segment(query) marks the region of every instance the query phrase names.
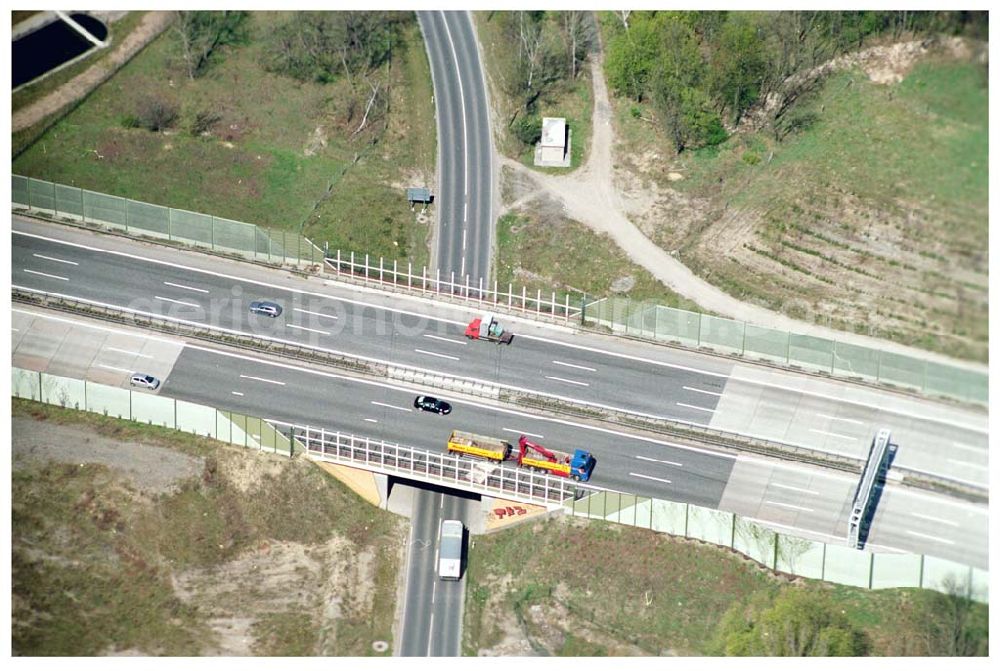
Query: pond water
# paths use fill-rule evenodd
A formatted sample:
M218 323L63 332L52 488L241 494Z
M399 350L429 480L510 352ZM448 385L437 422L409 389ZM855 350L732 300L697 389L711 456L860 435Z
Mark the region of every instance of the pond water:
M95 46L62 20L57 20L13 42L12 47L12 86L15 88L34 79L85 52ZM102 22L86 14L74 13L70 17L98 39L105 40L109 30Z

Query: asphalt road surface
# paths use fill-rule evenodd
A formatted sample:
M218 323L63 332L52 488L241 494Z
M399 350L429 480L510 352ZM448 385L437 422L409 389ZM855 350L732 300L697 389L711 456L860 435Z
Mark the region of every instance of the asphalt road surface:
M489 279L493 217L491 205L493 178L488 99L471 17L468 12L417 12L427 49L434 85L438 132L438 161L439 181L435 197L435 206L438 218L437 236L432 265L440 269L444 278L455 272L456 281L468 275L471 285L478 285L479 278Z
M379 360L409 365L426 370L727 430L864 459L872 436L883 426L890 427L899 450L895 464L983 487L988 479L988 433L984 412L829 380L742 364L697 353L580 334L563 335L568 330L514 323L516 335L510 347L465 339L462 334L472 311L435 307L419 300L361 294L351 289L298 279L279 271L246 270L239 264L223 265L218 259L15 220L15 227L34 234L13 234L12 284L26 287ZM285 307L278 320L249 315L247 304L256 299L271 299ZM379 300L401 307L383 307Z
M521 433L558 450L583 447L593 452L598 462L591 483L597 487L731 511L764 522L790 534L842 543L856 480L847 474L757 457L718 453L675 442L651 439L554 417L539 416L474 400L445 396L454 406L447 417L420 411L412 407L414 397L425 390L385 382L352 378L335 372L239 352L223 351L197 344L179 345L165 337L15 305L12 315L13 365L126 386L130 370L148 370L164 379L159 394L267 418L350 432L443 452L449 432L456 428L515 440ZM986 566L988 508L888 484L874 518L868 547L888 551L921 552L963 563Z

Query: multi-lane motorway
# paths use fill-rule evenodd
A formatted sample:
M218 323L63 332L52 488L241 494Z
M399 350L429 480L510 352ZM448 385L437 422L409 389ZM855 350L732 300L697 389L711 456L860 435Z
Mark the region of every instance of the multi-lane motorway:
M929 469L954 474L956 450L938 450L938 464L930 448L943 436L967 442L965 460L981 459L983 473L964 464L963 476L985 480L986 444L985 414L851 386L815 387L813 379L788 373L777 379L769 369L755 387L750 366L738 366L701 355L518 324L519 335L508 349L461 338L462 311L403 298L356 291L188 253L41 224L16 221L13 239L12 284L162 314L374 358L577 397L593 402L694 421L696 413L725 414L722 420L745 424L758 431L787 431L788 417L800 417L804 442L823 449L830 437L807 429L833 432L830 423L839 421L841 436L856 436L863 450L875 429L891 417L901 456L922 444L910 436L925 433L923 464ZM564 419L537 416L471 399L452 398L456 410L445 418L413 410L414 390L260 357L187 344L165 370L162 394L273 418L336 428L440 451L452 427L514 437L525 432L558 449L584 444L599 458L594 485L725 509L816 537L842 539L853 485L843 474L712 451L583 426ZM869 541L886 549L914 551L986 565L986 508L889 485ZM64 340L15 334L15 359L37 357L32 347L68 347ZM274 299L286 308L279 320L250 317L245 306L255 298ZM769 420L767 410L784 398L787 411ZM760 421L747 419L746 407L758 403ZM145 364L136 360L110 364L125 370ZM14 311L16 319L40 319ZM566 379L578 383L568 394Z

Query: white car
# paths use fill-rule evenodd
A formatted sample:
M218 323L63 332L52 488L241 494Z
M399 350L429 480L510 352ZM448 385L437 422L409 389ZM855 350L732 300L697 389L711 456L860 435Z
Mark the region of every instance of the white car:
M160 380L153 376L145 374L136 373L131 376L130 381L131 386L144 388L154 390L160 386Z

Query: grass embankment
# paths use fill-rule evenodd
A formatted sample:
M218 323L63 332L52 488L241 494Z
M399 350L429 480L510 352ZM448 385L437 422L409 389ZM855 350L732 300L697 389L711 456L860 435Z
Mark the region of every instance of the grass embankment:
M511 132L509 125L516 112L522 115L521 103L513 98L505 87L505 74L514 71L513 62L518 58L518 51L503 34L495 17L501 12L481 11L473 13L481 47L484 69L488 82L492 108L496 112L494 137L499 152L535 170L552 174L565 174L583 165L589 151L592 123L592 97L591 70L587 63L582 64L575 79L561 81L546 90L536 102L536 111L539 117L561 117L566 119L567 126L572 132L570 168L548 168L533 166L535 147L525 147Z
M685 541L644 530L598 522L557 518L474 539L467 579L464 654L474 655L485 649L499 654L524 649L525 644L541 655L698 655L719 653L717 624L731 608L739 610L754 600L770 600L782 590L799 589L823 592L861 633L870 655L953 655L956 636L964 631L975 639L977 654L986 654L988 608L972 603L963 626L956 627L956 606L970 603L926 590L904 589L869 591L799 579L796 586L731 552L707 544Z
M88 432L83 444L113 441L121 450L167 448L198 460L201 476L178 481L172 490L151 493L122 470L103 464L15 459L12 474L13 650L16 655L94 655L116 650L147 654L370 655L373 640L391 641L402 529L399 518L370 506L308 461L257 453L191 435L14 398L13 416L46 420L36 427L44 442L44 427L54 422Z
M697 305L669 290L643 268L634 264L607 235L597 234L583 224L566 218L555 210L545 211L529 206L529 208L505 214L497 221L497 254L495 268L499 288L506 291L509 282L518 291L523 284L527 289L527 296L534 296L540 288L543 297L550 296L554 288L558 297L571 292L571 305L585 292L589 300L618 295L636 300L649 300L661 305L699 311Z
M831 75L814 98L801 104L794 113L812 117L809 127L778 142L768 132L740 132L718 147L675 154L649 106L614 99L620 156L626 169L670 196L650 216L650 237L664 249L677 249L685 265L732 295L776 309L794 317L877 336L959 357L986 361L987 353L988 92L985 67L947 53L932 53L917 61L898 84L875 84L861 69L848 69Z
M13 172L155 203L302 233L318 244L422 263L426 261L428 224L417 223L405 200L405 186L433 184L435 133L429 69L416 20L406 26L401 43L394 44L389 76L390 105L387 129L353 134L361 120L348 114L349 83L344 78L329 84L303 83L264 71L260 64L268 33L289 15L282 12L253 12L248 43L227 48L203 76L191 82L186 75L174 30L164 33L14 160ZM154 96L176 105L181 115L172 128L161 133L127 127L123 122ZM195 135L189 130L201 111L219 115L207 135Z

